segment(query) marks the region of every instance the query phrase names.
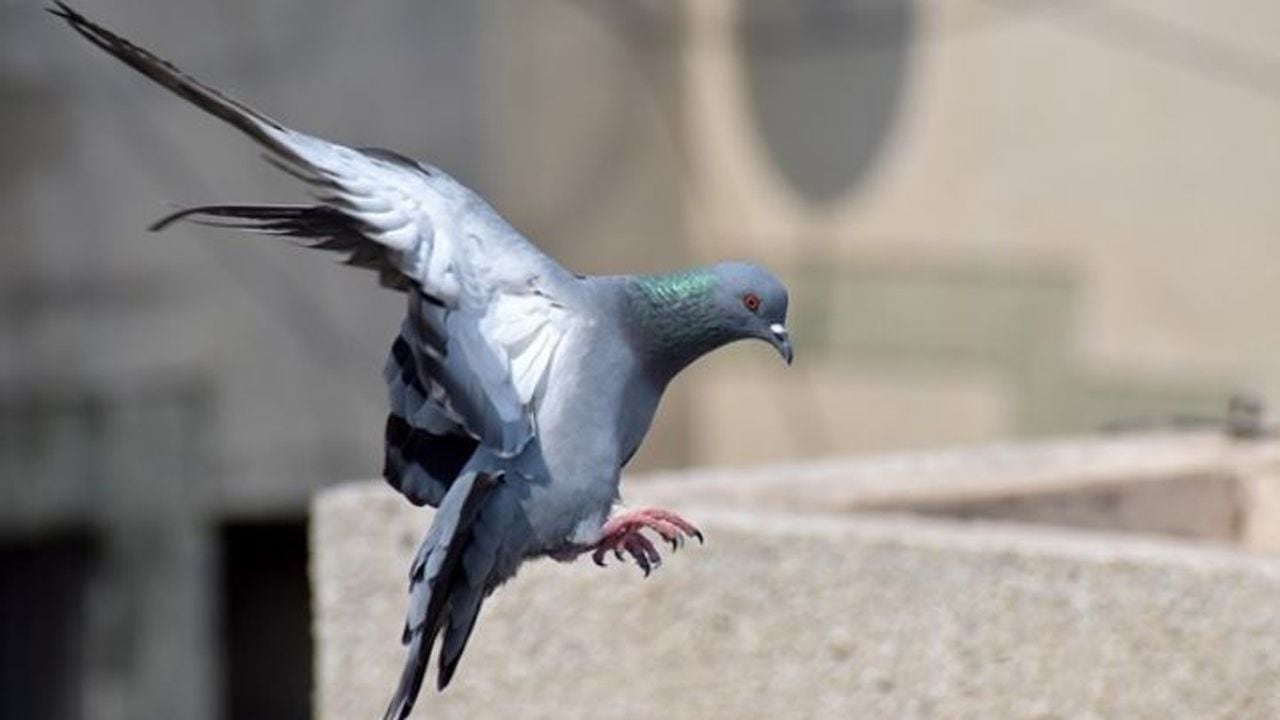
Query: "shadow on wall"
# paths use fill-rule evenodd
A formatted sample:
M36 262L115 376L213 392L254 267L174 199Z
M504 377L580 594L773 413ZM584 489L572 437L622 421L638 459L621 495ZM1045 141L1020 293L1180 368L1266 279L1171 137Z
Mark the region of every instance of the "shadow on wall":
M755 119L776 164L801 195L813 202L831 201L844 193L872 168L897 113L913 34L914 12L912 3L902 0L801 0L785 3L762 0L744 2L740 30L747 60Z

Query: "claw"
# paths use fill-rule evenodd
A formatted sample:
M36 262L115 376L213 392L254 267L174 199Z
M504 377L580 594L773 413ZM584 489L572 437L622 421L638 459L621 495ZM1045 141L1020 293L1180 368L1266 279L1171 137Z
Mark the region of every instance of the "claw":
M652 570L661 566L661 556L648 538L638 533L629 537L624 541L624 545L629 553L633 556L638 566L644 571L645 577L648 577Z
M646 555L650 563L655 569L661 565L661 556L657 549L650 540L642 535L636 534L636 543L639 547Z
M697 539L700 545L705 544L705 540L703 535L701 531L695 528L694 528L690 534Z
M637 535L628 538L624 545L642 571L646 578L650 575L651 569L651 563L643 545L641 536Z
M593 562L600 567L605 567L604 554L605 548L600 548L593 552L592 555Z

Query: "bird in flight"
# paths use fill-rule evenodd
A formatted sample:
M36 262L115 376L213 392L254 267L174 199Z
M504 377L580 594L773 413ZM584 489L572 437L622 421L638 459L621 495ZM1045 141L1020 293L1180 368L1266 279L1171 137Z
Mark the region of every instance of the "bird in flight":
M418 695L433 648L439 638L437 688L443 690L453 676L485 598L529 560L544 556L567 562L587 553L600 565L609 554L633 560L647 575L662 559L647 530L676 549L686 537L703 538L697 527L672 511L650 508L615 512L621 470L641 444L667 384L688 364L736 339L759 339L771 344L789 364L793 353L785 322L789 295L779 279L758 265L733 261L660 275L576 276L546 255L505 221L482 198L436 167L381 149L347 147L296 131L206 85L58 1L49 10L87 40L167 89L244 133L267 151L266 159L308 186L316 202L303 205L250 204L197 206L172 214L151 226L158 231L179 220L282 237L345 255L347 264L376 272L382 284L406 295L407 312L384 369L391 404L385 429L384 479L412 503L438 508L409 571L409 602L402 640L407 647L407 662L384 718L407 718Z

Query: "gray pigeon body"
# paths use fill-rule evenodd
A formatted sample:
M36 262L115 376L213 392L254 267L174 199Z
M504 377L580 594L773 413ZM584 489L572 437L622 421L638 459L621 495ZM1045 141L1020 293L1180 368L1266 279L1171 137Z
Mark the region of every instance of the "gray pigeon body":
M314 247L345 253L349 264L376 271L384 285L406 293L408 310L385 369L392 404L386 425L384 478L411 501L438 510L411 567L409 607L402 639L408 646L408 661L385 717L401 719L410 713L435 644L440 641L438 687L443 689L453 675L485 598L527 560L543 556L572 557L599 544L618 494L620 471L642 442L666 385L679 371L704 354L733 340L755 338L771 343L790 362L791 350L785 327L788 294L775 277L754 264L730 263L658 276L578 277L529 243L480 198L440 170L384 150L352 149L294 131L206 86L59 3L52 11L87 39L145 75L250 136L269 152L268 159L310 186L318 201L308 206L232 205L191 208L156 223L157 230L179 219L312 241Z

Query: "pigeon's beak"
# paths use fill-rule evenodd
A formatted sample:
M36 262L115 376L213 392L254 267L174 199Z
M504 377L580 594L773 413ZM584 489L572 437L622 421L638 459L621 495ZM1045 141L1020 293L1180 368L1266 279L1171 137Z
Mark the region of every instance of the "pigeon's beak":
M788 330L785 326L780 323L775 323L769 326L769 341L778 351L788 365L792 364L793 358L793 351Z

